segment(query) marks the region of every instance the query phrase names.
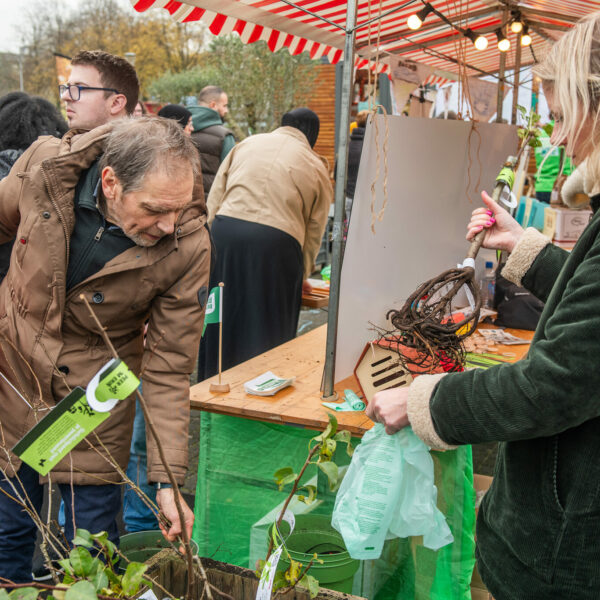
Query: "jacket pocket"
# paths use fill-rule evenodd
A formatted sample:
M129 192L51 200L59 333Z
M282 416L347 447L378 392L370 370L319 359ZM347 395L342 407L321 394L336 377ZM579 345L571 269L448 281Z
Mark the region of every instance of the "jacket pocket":
M483 527L478 527L478 539L484 553L498 557L498 571L504 577L511 577L510 573L503 573L502 556L511 555L535 574L539 579L552 584L558 554L565 532L567 520L555 494L555 461L553 439L541 439L507 443L501 445L494 482L483 502Z

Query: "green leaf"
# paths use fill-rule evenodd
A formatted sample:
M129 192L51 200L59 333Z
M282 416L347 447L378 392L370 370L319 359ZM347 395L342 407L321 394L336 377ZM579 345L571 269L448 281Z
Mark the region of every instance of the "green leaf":
M88 581L79 581L72 585L67 591L65 596L65 600L97 600L96 592L92 583Z
M73 569L71 565L71 563L69 559L62 559L57 561L58 563L65 572L67 574L74 575Z
M332 460L334 454L336 449L337 444L334 439L328 438L323 441L319 455L319 462L324 462Z
M318 466L323 472L327 476L330 490L334 491L337 485L338 481L338 468L336 464L330 461L331 462L326 462L318 463Z
M99 561L95 572L91 574L88 578L90 582L94 585L96 592L100 592L103 588L107 588L109 583L107 574L104 572L111 570L103 564L98 558L94 560Z
M87 577L92 571L93 559L89 551L85 547L77 546L70 551L69 558L75 575L82 577Z
M148 566L141 563L132 562L127 565L126 571L122 578L121 584L123 591L126 595L133 595L139 590L144 574L148 567Z
M5 588L0 588L0 600L7 600L9 597L8 593Z
M256 576L260 579L266 562L264 559L259 559L256 566L257 567L255 571L254 572Z
M329 423L324 432L317 436L311 439L311 441L318 442L322 442L322 441L331 437L336 434L338 423L336 417L332 414L328 412Z
M525 107L521 105L517 105L517 109L525 119L527 112L527 111Z
M121 581L121 578L114 573L109 567L106 567L104 572L108 579L111 585L120 585Z
M537 138L535 138L531 140L529 144L533 148L542 146L542 141Z
M31 587L26 587L22 588L19 588L12 591L7 596L12 600L35 600L38 596L39 591L35 588Z
M303 502L307 504L311 504L315 499L317 490L316 486L310 485L306 485L299 488L308 492L308 497L302 494L298 495L298 499Z
M108 540L108 533L105 531L103 531L98 533L90 535L91 539L96 541L101 545L105 545Z
M286 580L288 581L289 585L294 586L298 581L299 576L303 568L301 563L290 558L290 565L284 574Z
M540 121L541 117L538 113L533 113L532 116L532 123L534 124Z
M348 456L352 456L354 452L354 449L351 442L351 433L347 430L341 430L335 434L334 439L338 442L345 443L347 446L347 452Z
M288 582L283 571L277 571L274 577L272 590L274 591L278 589L284 588L289 586Z
M89 548L93 547L94 543L92 538L93 537L88 530L78 528L76 531L75 536L73 540L73 545L78 546L83 546ZM96 535L101 535L100 533Z
M543 125L542 128L549 136L552 135L554 127L555 126L551 123L547 123Z
M310 575L304 575L300 581L298 585L308 589L311 598L315 598L319 593L319 583L317 579Z
M284 486L289 483L294 482L297 477L297 475L291 467L285 467L276 471L273 475L276 482L280 491L282 491Z

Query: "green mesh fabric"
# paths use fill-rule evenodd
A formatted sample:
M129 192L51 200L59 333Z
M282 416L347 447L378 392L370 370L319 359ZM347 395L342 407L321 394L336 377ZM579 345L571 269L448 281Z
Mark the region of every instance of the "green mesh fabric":
M278 490L271 475L281 467L290 466L299 471L307 455L308 440L317 434L312 430L270 424L202 412L200 435L198 475L193 538L198 544L200 555L253 569L256 556L264 556L268 527L264 516L284 502L287 494ZM436 552L423 547L419 538L389 540L379 560L364 561L354 580L353 593L374 600L470 600L469 586L474 564L474 498L471 448L467 446L446 452L432 452L438 495L438 505L446 517L455 541ZM324 492L324 485L319 481L320 501L314 510L320 513L332 512L334 496ZM341 464L347 462L344 450L340 449L336 461ZM306 480L317 476L316 469L309 467L306 474Z

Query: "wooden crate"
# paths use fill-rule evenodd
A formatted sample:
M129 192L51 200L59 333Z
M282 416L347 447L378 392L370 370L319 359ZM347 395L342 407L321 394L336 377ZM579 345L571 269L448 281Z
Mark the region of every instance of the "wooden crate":
M254 600L256 595L258 580L255 574L251 570L206 558L202 558L202 563L210 583L236 600ZM146 575L168 590L173 598L180 598L185 596L187 582L186 567L185 563L171 548L163 550L148 561L149 568ZM316 600L367 600L356 596L322 588ZM310 600L309 592L298 587L281 596L282 600ZM156 586L152 589L159 600L165 599L165 593ZM213 591L213 598L219 598L218 594Z

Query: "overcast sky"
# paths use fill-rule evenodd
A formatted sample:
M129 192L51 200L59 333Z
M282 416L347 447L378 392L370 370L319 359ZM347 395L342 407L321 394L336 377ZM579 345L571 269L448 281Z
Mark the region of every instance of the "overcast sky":
M33 9L40 4L51 3L59 10L68 11L80 5L85 4L86 0L0 0L0 51L8 51L18 53L20 44L20 33L19 28L23 25L27 11ZM117 0L120 4L134 12L129 0Z

